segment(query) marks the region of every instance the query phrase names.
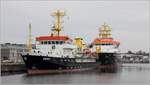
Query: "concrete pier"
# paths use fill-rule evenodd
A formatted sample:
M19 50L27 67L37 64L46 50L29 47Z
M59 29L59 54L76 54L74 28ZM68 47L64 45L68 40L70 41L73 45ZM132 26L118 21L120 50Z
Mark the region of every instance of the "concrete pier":
M26 70L25 65L20 63L1 63L1 75L7 75L11 74L24 73Z

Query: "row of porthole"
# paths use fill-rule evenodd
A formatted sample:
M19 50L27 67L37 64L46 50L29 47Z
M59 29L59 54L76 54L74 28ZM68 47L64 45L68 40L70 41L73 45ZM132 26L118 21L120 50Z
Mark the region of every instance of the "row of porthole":
M59 61L64 62L62 61L68 62L66 61L70 62L74 62L74 60L66 59L62 59ZM43 60L51 60L51 58L43 58Z
M59 61L64 62L62 61L74 62L74 60L66 59L62 59Z
M78 69L83 67L81 66L76 66L72 67L68 67L67 69Z
M79 66L75 67L66 67L66 69L77 69L82 68L82 66ZM59 71L60 70L63 68L59 67Z

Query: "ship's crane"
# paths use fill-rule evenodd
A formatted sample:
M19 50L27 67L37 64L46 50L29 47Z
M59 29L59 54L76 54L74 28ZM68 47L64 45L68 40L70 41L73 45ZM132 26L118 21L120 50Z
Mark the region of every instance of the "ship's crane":
M29 27L28 40L27 45L27 49L30 54L32 50L32 41L31 28L31 24L30 22Z

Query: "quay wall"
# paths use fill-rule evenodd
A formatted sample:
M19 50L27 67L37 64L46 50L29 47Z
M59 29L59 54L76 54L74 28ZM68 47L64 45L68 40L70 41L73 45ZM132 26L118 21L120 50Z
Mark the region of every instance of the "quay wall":
M13 74L22 73L26 72L25 64L21 64L15 63L16 64L12 63L11 64L9 63L5 64L1 64L1 75L6 75Z

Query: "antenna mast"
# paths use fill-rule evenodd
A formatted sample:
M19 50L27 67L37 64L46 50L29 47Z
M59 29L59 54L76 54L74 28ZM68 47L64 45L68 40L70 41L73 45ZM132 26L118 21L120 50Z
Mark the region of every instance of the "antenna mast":
M58 10L52 13L53 18L54 17L56 17L57 22L55 23L54 21L54 26L52 30L53 31L57 33L56 35L59 36L60 35L61 27L61 18L65 16L66 15L65 12L60 12L62 11Z
M102 38L110 38L111 36L111 32L110 34L111 30L110 28L105 22L102 26L101 28L100 26L100 31L99 36Z

